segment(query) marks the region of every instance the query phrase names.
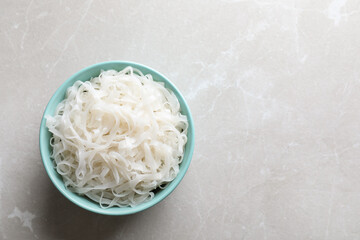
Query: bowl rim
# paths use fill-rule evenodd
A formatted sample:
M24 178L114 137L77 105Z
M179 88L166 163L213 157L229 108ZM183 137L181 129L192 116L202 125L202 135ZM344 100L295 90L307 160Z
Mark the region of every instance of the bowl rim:
M65 197L76 205L84 209L98 214L119 216L132 214L143 211L157 204L171 194L179 184L185 175L191 162L195 143L195 135L193 118L189 107L185 99L181 93L171 81L165 76L159 72L145 65L130 61L113 60L115 61L107 61L94 64L80 70L73 74L57 88L47 104L41 119L39 135L39 145L41 158L46 171L51 181L55 186ZM167 85L171 86L173 92L175 92L179 101L183 103L183 107L188 114L187 115L190 130L192 134L188 134L188 139L187 144L191 143L188 149L188 161L183 161L182 169L168 187L162 190L163 194L158 198L138 205L134 207L114 208L110 208L104 209L100 207L94 207L90 205L79 202L71 196L70 191L61 187L61 184L56 181L55 176L52 171L53 169L53 164L50 158L45 155L45 152L48 152L43 145L45 141L44 139L45 135L48 131L46 124L45 116L48 114L50 106L52 105L58 95L63 93L65 86L72 81L76 82L76 78L88 71L94 69L109 65L115 65L113 64L126 65L136 68L146 69L151 74L157 75L161 78L155 80L163 82Z

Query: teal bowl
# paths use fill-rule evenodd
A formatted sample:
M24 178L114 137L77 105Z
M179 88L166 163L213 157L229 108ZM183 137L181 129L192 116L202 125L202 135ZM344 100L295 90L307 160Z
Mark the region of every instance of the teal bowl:
M53 183L60 192L73 203L85 209L96 213L108 215L126 215L139 212L149 208L160 202L174 190L183 178L190 164L194 148L194 125L190 110L184 98L176 87L162 74L144 65L132 62L120 61L110 61L96 64L83 69L73 75L60 86L50 100L44 112L40 127L40 134L39 139L40 151L43 163L47 173ZM142 203L134 207L113 207L105 209L101 208L98 203L91 200L85 196L81 196L65 188L62 178L57 172L51 158L52 147L50 145L50 139L52 135L46 126L45 116L49 115L53 116L57 105L64 99L67 88L73 85L78 80L83 81L87 81L94 77L96 77L100 74L101 70L107 70L114 69L119 71L125 68L127 66L131 66L138 69L145 74L152 74L154 81L165 82L165 87L174 92L178 99L181 107L182 114L186 115L188 119L189 125L187 136L188 136L188 142L186 143L183 161L180 165L180 169L176 178L163 189L157 190L153 199L147 202Z

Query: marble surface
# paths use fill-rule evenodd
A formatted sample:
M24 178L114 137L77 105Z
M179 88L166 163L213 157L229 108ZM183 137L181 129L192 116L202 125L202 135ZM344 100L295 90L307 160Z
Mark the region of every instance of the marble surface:
M289 0L159 1L132 1L98 0L80 1L0 0L0 107L0 239L269 239L360 239L360 2L356 0ZM156 206L144 212L130 216L112 217L90 213L72 204L55 189L44 170L39 153L38 134L41 117L48 100L65 79L83 67L106 60L126 60L139 62L152 67L168 76L184 94L192 110L196 129L196 147L192 163L186 176L172 195Z

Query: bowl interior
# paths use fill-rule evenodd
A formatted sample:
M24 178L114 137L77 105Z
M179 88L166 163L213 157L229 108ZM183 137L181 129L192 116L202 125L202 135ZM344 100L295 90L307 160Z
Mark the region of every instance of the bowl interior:
M164 76L153 69L137 63L121 61L110 61L96 64L86 68L74 74L59 87L49 102L44 112L40 128L40 150L42 159L46 170L51 180L61 193L74 203L83 208L97 213L111 215L125 215L135 213L146 209L158 203L171 193L183 178L189 166L192 157L194 146L194 133L193 120L189 109L183 97L173 84ZM127 66L131 66L138 69L144 74L151 74L156 82L157 81L164 82L166 88L172 90L177 97L181 106L181 113L187 116L189 124L188 133L188 141L185 147L184 157L177 176L165 189L157 191L154 197L151 201L146 202L134 207L125 207L121 208L117 207L113 207L106 209L102 209L98 203L94 202L86 197L78 195L66 189L61 177L56 171L50 157L52 149L49 143L52 135L48 130L44 116L49 115L53 116L53 115L58 104L64 99L67 88L73 85L76 80L85 81L90 80L90 78L98 76L102 70L107 70L114 69L119 71Z

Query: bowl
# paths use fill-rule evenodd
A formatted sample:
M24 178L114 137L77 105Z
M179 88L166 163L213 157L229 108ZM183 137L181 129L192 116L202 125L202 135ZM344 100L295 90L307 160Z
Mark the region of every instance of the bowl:
M190 110L184 98L176 87L162 74L148 67L138 63L123 61L110 61L96 64L85 68L76 73L66 80L56 91L48 103L43 115L40 127L39 143L40 147L40 152L44 166L49 177L58 190L69 200L79 206L85 209L96 213L108 215L126 215L139 212L149 208L160 202L172 192L178 185L183 178L190 164L194 148L194 125ZM99 204L91 200L85 196L81 196L65 188L62 178L57 172L51 158L52 147L50 145L50 139L52 135L46 126L45 116L49 115L53 116L57 105L64 99L67 88L73 85L76 80L87 81L94 77L99 76L101 70L107 70L114 69L120 71L127 66L131 66L138 69L144 74L152 74L154 81L164 82L165 87L173 91L179 101L181 108L181 113L187 116L189 125L187 135L188 139L185 148L183 160L179 167L179 172L175 179L171 182L163 189L156 190L155 196L152 200L142 203L134 207L112 207L105 209L101 208Z

